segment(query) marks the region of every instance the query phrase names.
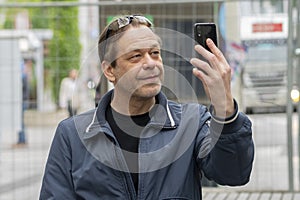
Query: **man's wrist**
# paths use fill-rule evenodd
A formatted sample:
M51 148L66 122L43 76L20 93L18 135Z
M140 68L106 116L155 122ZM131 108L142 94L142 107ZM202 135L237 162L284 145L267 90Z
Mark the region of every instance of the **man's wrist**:
M209 111L211 114L213 120L219 123L224 124L228 124L234 121L235 121L235 120L238 116L238 105L235 99L233 99L234 109L232 114L231 115L224 118L216 116L214 107L215 106L211 105L210 104Z

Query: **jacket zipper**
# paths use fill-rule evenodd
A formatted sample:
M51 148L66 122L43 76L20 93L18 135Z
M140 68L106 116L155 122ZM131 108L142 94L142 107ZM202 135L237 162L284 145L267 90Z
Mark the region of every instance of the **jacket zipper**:
M127 190L129 195L128 194L129 200L135 200L136 198L136 194L135 189L132 178L131 177L130 173L122 171L122 169L126 169L126 171L129 171L124 156L120 147L117 141L116 140L117 146L115 149L116 151L116 157L118 162L120 166L120 170L122 175L124 179L124 183L125 183L126 187L125 189Z

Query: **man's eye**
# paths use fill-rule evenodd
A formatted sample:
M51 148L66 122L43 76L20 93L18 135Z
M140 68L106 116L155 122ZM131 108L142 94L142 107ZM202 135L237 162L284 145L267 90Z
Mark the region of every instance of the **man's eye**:
M158 51L152 51L151 54L157 56L155 55L160 55L160 51L156 50Z
M130 57L132 59L141 57L141 55L140 54L136 54Z
M135 54L131 56L130 55L129 60L132 62L136 62L140 60L141 56L141 54Z

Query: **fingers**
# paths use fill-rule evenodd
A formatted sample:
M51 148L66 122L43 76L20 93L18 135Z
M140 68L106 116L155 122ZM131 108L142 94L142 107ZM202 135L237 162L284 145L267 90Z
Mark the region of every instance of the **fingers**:
M209 37L206 41L206 43L209 48L213 54L219 54L220 50L218 48L210 38Z
M193 69L193 73L196 77L202 81L205 91L211 102L219 110L223 110L218 108L223 108L226 102L225 99L232 99L231 88L230 90L231 76L231 68L227 62L223 54L219 49L213 42L211 39L207 39L207 45L211 52L207 50L203 47L199 45L195 45L195 49L207 62L193 57L190 61L195 68Z
M190 61L190 62L195 68L193 70L194 75L198 74L197 75L197 77L200 78L199 76L201 76L203 79L205 75L210 75L212 73L212 69L208 63L196 58L192 58ZM199 71L200 73L196 72ZM194 73L195 71L196 73L196 74Z
M223 54L220 50L214 43L211 39L208 38L206 42L208 47L209 47L213 55L219 60L223 62L224 60L225 62L225 58ZM212 56L210 55L209 54L207 59L209 60L209 56Z
M212 62L214 55L214 54L205 49L203 46L199 45L195 45L195 49L200 55L210 63L210 65L206 62L197 58L192 58L190 61L190 63L198 69L199 69L204 72L205 72L206 75L211 75L212 71L212 69L216 69L218 65L218 61L216 60ZM215 51L215 49L213 48L219 49L214 45L212 39L211 41L210 39L211 43L209 43L211 49ZM213 66L212 64L213 62Z
M195 45L195 50L201 55L209 62L214 60L214 57L216 57L216 59L222 62L224 62L225 58L223 54L220 50L209 37L206 41L207 45L211 51L211 52L207 50L203 47L200 45Z
M194 75L195 76L199 79L200 79L203 85L206 95L210 98L210 93L206 82L207 78L207 75L202 71L196 68L193 68L193 71L192 71Z
M207 39L207 46L210 48L211 52L207 50L203 47L201 45L197 45L195 46L195 50L205 58L208 62L206 62L196 58L191 58L190 62L194 67L195 65L195 69L193 69L193 74L203 82L204 82L208 85L207 86L211 85L212 82L219 82L220 80L220 83L225 84L226 88L230 87L231 75L231 68L227 62L221 51L218 48L213 42L211 39Z
M211 49L212 52L209 51L204 48L203 46L199 45L195 45L195 49L197 53L198 52L206 61L210 63L209 69L210 68L211 68L215 69L218 64L216 63L218 63L218 59L213 53L213 51L217 51L213 48L217 48L213 43L211 40L212 43L207 43L211 46L207 46ZM192 62L191 63L195 66L200 66L199 62L194 62L196 61Z
M222 52L220 50L214 43L211 39L208 38L206 42L209 49L210 47L211 52L207 50L203 47L200 45L196 45L195 48L196 51L203 56L203 58L207 60L207 61L210 65L210 69L211 68L220 72L221 73L225 73L230 70L230 67Z

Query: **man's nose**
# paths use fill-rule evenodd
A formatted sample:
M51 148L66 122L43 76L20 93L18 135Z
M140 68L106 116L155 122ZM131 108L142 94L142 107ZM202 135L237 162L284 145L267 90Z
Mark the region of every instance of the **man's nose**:
M151 69L155 67L156 66L156 62L151 56L149 53L146 53L144 57L143 68L146 69Z

